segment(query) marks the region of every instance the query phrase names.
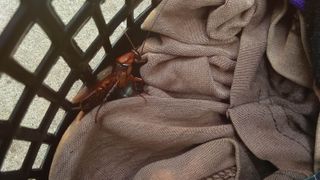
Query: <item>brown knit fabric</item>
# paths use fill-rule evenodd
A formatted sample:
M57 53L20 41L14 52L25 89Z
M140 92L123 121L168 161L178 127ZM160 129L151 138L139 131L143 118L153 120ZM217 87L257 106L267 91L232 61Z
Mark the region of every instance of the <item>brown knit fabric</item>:
M158 32L160 36L147 39L143 57L149 61L140 71L147 85L145 99L138 97L123 99L107 103L101 110L98 125L93 120L96 108L81 120L75 120L68 129L61 140L53 161L49 179L159 179L200 179L209 178L227 170L231 167L235 167L235 174L229 178L250 180L263 178L256 167L260 164L253 160L252 155L272 163L280 170L271 175L266 179L300 179L312 173L314 132L314 117L317 112L317 101L313 92L292 82L277 74L268 63L266 55L268 31L270 26L271 12L266 0L199 0L163 0L160 4L148 17L142 27L147 30Z
M234 180L236 175L237 169L235 166L234 167L228 168L224 170L218 172L208 177L201 179L204 180L222 180L220 179Z
M314 159L314 172L319 172L320 170L320 113L318 116L316 131L315 138ZM320 101L320 89L318 88L314 85L314 89L315 93L317 96Z
M273 68L280 74L292 81L296 82L296 83L306 87L312 88L312 70L307 57L301 38L301 34L303 31L300 26L303 22L303 17L297 10L292 7L291 6L291 10L287 1L279 0L281 1L274 1L275 5L273 9L271 23L268 34L268 41L267 52L268 58Z

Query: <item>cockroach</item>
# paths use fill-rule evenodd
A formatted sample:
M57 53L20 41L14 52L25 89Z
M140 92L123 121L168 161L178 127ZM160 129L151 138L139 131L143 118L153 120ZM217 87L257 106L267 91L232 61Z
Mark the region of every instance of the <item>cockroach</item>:
M145 63L145 61L142 61L141 55L139 51L135 47L126 32L125 34L134 49L124 54L117 58L116 57L116 62L113 67L111 73L93 86L88 88L86 92L74 98L74 101L78 102L79 109L85 113L89 112L96 106L100 105L96 113L95 118L95 122L97 122L97 116L102 105L107 102L110 95L117 89L121 91L120 95L124 97L134 94L132 91L136 92L138 90L137 87L143 85L144 83L143 79L136 77L132 75L133 66L136 62L136 64ZM141 51L142 51L145 41L143 43Z
M150 34L149 30L147 34L143 43L141 47L140 53L135 47L133 43L128 35L125 30L125 34L130 43L133 48L134 49L124 54L117 58L114 66L111 73L100 81L97 84L90 88L83 94L74 98L75 102L79 102L79 107L83 113L87 113L95 107L100 105L96 113L95 118L95 122L97 122L97 118L99 111L103 104L107 102L111 94L117 89L120 91L120 95L124 97L130 96L138 92L137 88L138 84L143 85L144 83L143 79L136 77L132 75L133 68L133 64L145 63L141 57L146 40ZM152 29L154 25L160 14L158 13L150 29ZM168 1L168 0L161 6L160 12L165 5Z

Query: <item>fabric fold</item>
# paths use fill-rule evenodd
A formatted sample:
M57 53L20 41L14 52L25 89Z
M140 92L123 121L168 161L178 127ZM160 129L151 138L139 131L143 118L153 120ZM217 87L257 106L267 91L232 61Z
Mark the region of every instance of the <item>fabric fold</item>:
M232 138L235 136L233 126L225 122L225 119L220 116L219 113L225 111L227 106L221 103L209 101L189 100L168 98L146 97L146 101L140 97L135 97L111 102L106 105L102 111L98 125L92 121L96 109L86 116L80 121L74 121L65 134L60 144L53 162L50 177L52 179L103 179L103 177L107 177L111 179L125 179L132 178L138 171L146 165L159 160L172 158L178 155L190 152L192 154L192 148L204 143L206 148L201 148L191 158L197 158L200 152L204 156L208 156L207 152L215 149L222 138ZM236 165L235 160L231 157L238 156L240 152L234 150L232 143L235 141L231 141L225 145L231 148L230 152L224 155L224 158L230 159L227 164L231 166ZM221 169L217 168L213 168L206 172L212 174ZM199 163L204 163L206 159L202 159ZM212 154L213 158L219 158ZM218 152L223 151L220 147Z
M301 21L303 21L302 15L294 10L289 8L288 1L281 0L276 2L272 16L271 24L269 29L267 54L270 62L273 68L280 74L292 81L300 85L310 88L312 88L313 79L312 78L312 71L310 63L307 58L306 51L305 51L301 36L302 36L301 25Z
M142 54L147 63L141 68L141 75L147 85L143 97L134 97L108 102L101 108L97 125L93 120L97 109L93 110L80 121L76 119L64 134L54 158L50 172L50 179L203 179L218 178L245 179L272 179L287 178L298 179L312 173L313 160L314 124L319 105L312 91L287 79L273 69L266 54L269 48L277 48L270 43L270 23L274 22L271 16L272 3L265 0L163 0L151 13L143 23L142 29L160 34L147 39ZM269 162L271 167L262 167L260 161ZM266 169L263 175L259 174L262 168Z
M232 178L239 179L240 176L246 179L258 179L259 175L255 169L249 158L241 148L235 140L224 138L226 139L222 139L208 142L198 146L185 153L175 157L155 162L148 165L143 168L136 174L134 179L138 180L149 179L147 180L164 179L168 180L171 179L201 179L211 175L228 168L235 166L237 170L233 177L229 177ZM223 178L229 178L227 177L220 177ZM227 176L226 174L223 176Z

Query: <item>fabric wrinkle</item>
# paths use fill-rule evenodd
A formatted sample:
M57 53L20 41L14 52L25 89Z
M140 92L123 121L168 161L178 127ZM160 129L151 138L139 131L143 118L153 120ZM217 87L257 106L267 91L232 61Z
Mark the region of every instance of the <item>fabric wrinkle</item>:
M303 72L310 71L299 29L288 38L293 29L282 20L290 13L285 5L289 1L243 0L163 0L148 16L142 25L142 30L151 31L158 34L147 39L141 57L148 62L140 68L140 73L146 83L144 99L138 96L108 102L101 108L98 125L92 121L96 108L80 121L74 121L65 133L54 157L49 179L151 179L220 179L224 178L253 180L258 179L303 179L313 172L314 124L319 111L319 103L309 85L309 76L297 76ZM286 64L291 64L295 61L299 65L291 69ZM261 174L261 165L267 165L265 172ZM288 58L282 59L282 52L289 54ZM69 150L77 151L70 154Z

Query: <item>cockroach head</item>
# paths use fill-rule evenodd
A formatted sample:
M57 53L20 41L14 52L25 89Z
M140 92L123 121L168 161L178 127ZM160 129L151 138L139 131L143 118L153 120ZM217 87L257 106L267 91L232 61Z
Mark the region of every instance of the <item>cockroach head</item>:
M116 59L117 62L121 64L132 64L134 63L135 55L134 53L130 51L131 52L128 52L122 55Z
M135 63L139 64L144 63L148 62L147 61L142 59L141 54L136 50L132 50L132 51L135 55L135 60L134 58Z

